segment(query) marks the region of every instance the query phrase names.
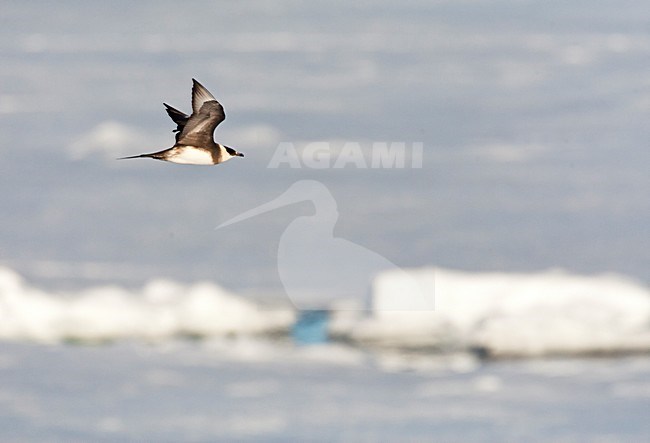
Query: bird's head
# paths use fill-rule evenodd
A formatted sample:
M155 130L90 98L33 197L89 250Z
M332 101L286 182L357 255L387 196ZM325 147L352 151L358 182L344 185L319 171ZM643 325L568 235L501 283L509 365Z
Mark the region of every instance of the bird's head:
M244 154L240 152L238 152L234 149L230 147L226 146L224 146L224 147L229 154L234 157L235 156L244 157Z

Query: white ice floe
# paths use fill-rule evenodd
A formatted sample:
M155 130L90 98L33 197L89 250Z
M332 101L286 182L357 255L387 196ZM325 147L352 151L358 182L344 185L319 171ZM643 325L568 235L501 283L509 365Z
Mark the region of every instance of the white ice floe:
M480 347L493 356L531 356L555 354L611 353L650 350L650 292L643 285L617 275L580 276L557 271L526 274L474 273L428 268L413 270L394 270L379 274L374 281L369 311L349 310L342 304L332 306L330 330L336 337L361 343L419 349L430 348L459 351ZM178 336L197 336L217 339L232 336L248 336L289 330L295 319L293 310L282 307L266 308L208 282L185 285L165 280L152 281L139 291L112 286L96 287L69 294L49 293L27 284L12 270L0 267L0 339L54 342L65 340L96 341L132 338L164 340ZM420 303L424 293L425 298L435 300L435 309ZM256 347L251 353L258 358L265 353ZM353 353L345 357L354 360L360 356Z
M349 333L353 338L360 341L402 346L432 346L458 348L479 347L494 355L539 355L559 353L573 354L604 352L646 351L650 349L650 292L641 284L617 275L585 276L572 275L561 271L550 271L530 274L472 273L429 268L409 271L410 277L419 280L435 300L435 310L390 310L394 298L408 298L411 294L400 289L404 274L391 271L378 276L374 283L371 314L350 328Z
M126 338L162 339L178 335L215 336L263 333L288 328L293 321L293 312L283 308L264 308L248 300L234 295L213 283L202 283L187 285L161 280L151 282L138 292L112 286L97 287L66 295L46 293L27 284L13 271L0 267L0 339L54 342L68 339L86 341L108 340Z

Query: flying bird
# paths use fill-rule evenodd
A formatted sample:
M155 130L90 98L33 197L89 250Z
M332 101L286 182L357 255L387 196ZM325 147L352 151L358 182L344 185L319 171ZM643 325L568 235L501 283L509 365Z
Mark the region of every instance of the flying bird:
M170 148L157 152L126 157L120 159L143 158L150 158L182 164L211 165L222 163L234 157L243 157L243 154L230 147L214 142L213 135L216 128L225 118L225 113L223 107L207 89L196 80L192 79L193 83L192 92L192 112L189 116L167 104L163 103L169 116L176 123L177 127L174 131L176 140L175 144Z

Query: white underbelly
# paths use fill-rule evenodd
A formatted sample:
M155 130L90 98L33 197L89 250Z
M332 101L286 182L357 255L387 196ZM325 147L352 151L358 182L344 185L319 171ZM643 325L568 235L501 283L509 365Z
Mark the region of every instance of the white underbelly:
M167 160L174 163L184 164L207 165L213 165L214 163L211 153L205 150L187 146L176 150L177 151L168 157Z

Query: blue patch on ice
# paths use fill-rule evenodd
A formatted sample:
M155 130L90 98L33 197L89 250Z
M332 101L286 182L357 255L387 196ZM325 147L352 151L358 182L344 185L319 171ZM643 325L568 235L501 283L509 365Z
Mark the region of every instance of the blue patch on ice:
M309 310L299 312L298 317L292 329L292 338L296 344L315 344L326 343L328 340L328 326L329 312L325 310Z

